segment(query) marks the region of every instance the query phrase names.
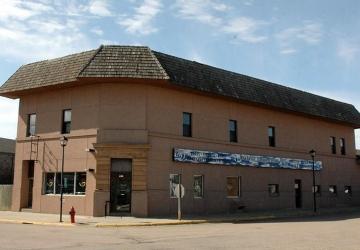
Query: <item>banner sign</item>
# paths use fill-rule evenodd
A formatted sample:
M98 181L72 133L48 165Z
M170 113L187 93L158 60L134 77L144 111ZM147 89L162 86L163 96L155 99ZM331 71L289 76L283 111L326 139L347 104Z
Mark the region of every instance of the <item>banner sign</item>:
M294 159L269 156L261 156L241 154L218 152L205 151L186 149L181 149L175 148L174 150L173 157L174 161L187 163L204 164L228 165L233 166L244 166L264 168L296 169L307 170L312 170L313 164L312 160ZM315 161L315 170L322 170L322 161Z

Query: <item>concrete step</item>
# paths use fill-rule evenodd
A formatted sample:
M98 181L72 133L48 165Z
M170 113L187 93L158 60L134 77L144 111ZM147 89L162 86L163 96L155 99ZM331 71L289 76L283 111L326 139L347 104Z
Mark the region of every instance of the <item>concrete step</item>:
M32 208L23 208L22 207L21 212L32 212Z

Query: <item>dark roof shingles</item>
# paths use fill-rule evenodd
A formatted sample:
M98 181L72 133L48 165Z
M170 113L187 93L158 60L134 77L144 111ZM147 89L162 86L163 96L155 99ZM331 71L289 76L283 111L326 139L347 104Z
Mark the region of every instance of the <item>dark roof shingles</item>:
M352 105L340 102L255 78L172 56L158 52L152 51L147 47L139 46L118 46L106 45L97 49L67 56L56 59L38 62L26 65L19 68L0 89L0 94L7 94L22 90L60 84L92 77L117 78L115 77L168 80L171 84L245 101L330 119L343 122L360 127L360 114Z
M261 104L278 108L307 114L349 123L353 125L360 126L360 115L353 105L344 103L302 91L269 82L244 75L232 72L195 62L153 51L153 52L169 76L171 82L180 86L233 98L243 101Z

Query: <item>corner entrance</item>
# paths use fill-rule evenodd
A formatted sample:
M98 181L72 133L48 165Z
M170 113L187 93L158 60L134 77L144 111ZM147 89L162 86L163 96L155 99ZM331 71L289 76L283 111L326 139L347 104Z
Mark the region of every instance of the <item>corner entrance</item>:
M301 208L302 206L302 191L301 180L297 179L296 178L294 186L295 190L295 207L297 208Z
M130 213L131 211L132 176L132 160L128 159L111 159L110 187L110 214L114 215L126 213Z

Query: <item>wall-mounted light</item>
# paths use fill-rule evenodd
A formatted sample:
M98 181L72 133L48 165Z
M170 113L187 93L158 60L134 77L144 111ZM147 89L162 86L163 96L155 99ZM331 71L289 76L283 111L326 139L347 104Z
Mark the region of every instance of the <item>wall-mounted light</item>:
M95 151L95 149L91 148L86 148L85 151L87 152L94 153Z
M95 172L95 169L93 168L88 168L90 169L86 169L84 170L91 173Z

